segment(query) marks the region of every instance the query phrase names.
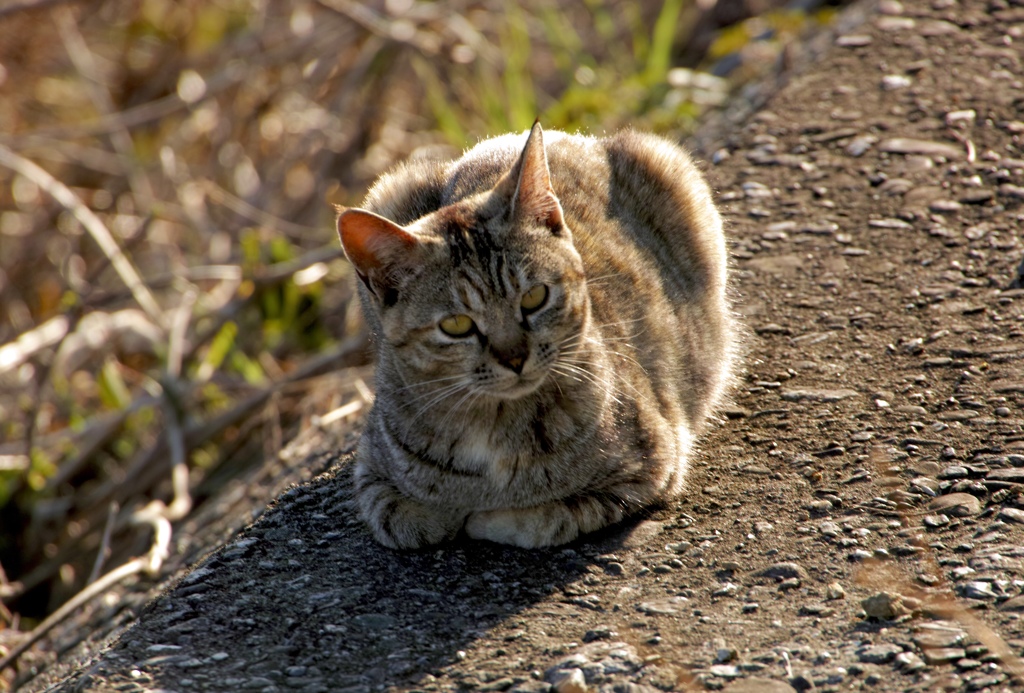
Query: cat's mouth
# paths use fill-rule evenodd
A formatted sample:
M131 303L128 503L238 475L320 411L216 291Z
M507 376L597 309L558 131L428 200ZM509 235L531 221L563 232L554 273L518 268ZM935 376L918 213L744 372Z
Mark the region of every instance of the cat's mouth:
M545 379L547 373L543 371L529 375L520 375L515 379L511 379L506 382L497 384L488 389L487 393L493 397L504 400L516 400L533 394L541 385Z

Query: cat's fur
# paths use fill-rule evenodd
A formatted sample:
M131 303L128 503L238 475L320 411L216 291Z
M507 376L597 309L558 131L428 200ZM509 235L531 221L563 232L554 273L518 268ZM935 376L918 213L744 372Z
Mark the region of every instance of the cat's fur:
M450 539L463 529L472 537L529 547L558 544L598 529L680 491L694 437L719 400L731 369L733 329L726 297L726 253L721 221L702 176L684 151L664 139L628 131L603 139L548 132L535 125L528 137L508 135L484 141L453 162L412 161L380 179L367 196L364 210L341 210L337 230L362 280L361 298L377 347L376 398L358 449L355 476L359 507L375 538L389 547L414 548ZM477 330L468 336L449 337L438 323L457 313L472 317ZM540 283L547 287L547 302L530 314L519 305L523 294Z

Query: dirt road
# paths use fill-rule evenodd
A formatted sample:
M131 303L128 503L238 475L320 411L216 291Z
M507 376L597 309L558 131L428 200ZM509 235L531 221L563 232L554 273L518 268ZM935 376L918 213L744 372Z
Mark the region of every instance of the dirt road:
M683 500L623 528L557 550L528 552L466 542L423 553L399 554L380 549L353 516L345 453L290 453L302 467L279 467L267 477L279 486L327 470L322 477L287 492L261 518L148 607L106 652L80 636L91 628L108 637L135 620L145 584L92 607L25 661L47 669L37 678L23 668L24 690L39 690L71 675L53 690L230 690L299 691L458 690L580 693L661 690L793 691L1020 690L1024 670L1024 395L1024 291L1017 273L1024 254L1024 7L999 0L881 2L878 11L724 142L708 166L732 235L736 308L749 327L744 371L730 406L704 439ZM186 559L249 519L238 510L259 492L239 486L227 521L212 509L194 520ZM335 434L342 451L354 440L352 431ZM57 665L47 647L62 650Z

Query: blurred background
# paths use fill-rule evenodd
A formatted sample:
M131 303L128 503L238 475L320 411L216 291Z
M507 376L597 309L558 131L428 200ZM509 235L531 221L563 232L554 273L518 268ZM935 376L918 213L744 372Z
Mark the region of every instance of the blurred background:
M241 471L262 459L328 412L354 416L372 397L366 338L355 306L351 272L337 245L331 203L356 205L375 176L406 156L454 156L483 137L528 127L539 116L545 128L601 134L627 125L684 140L703 116L752 80L785 67L786 45L832 20L833 6L777 0L458 0L437 3L418 0L89 0L0 0L0 633L0 652L89 583L150 546L150 535L131 526L152 520L179 521Z

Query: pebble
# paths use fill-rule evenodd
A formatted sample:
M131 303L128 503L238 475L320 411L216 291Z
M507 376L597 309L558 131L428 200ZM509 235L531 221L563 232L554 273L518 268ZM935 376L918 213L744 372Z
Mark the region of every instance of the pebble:
M955 410L939 413L937 419L944 421L948 421L961 422L976 418L982 414L980 412L973 410Z
M807 571L800 565L794 562L778 562L754 574L759 577L767 577L779 579L786 579L795 578L806 579L808 576Z
M997 517L1001 520L1012 523L1024 524L1024 510L1013 508L1004 508L999 513Z
M991 582L971 581L958 585L958 592L964 597L969 599L994 600L999 596L993 591Z
M912 80L905 75L895 74L897 75L888 75L884 76L881 83L884 90L890 91L902 89L911 86Z
M953 662L966 657L966 653L963 648L953 647L947 648L929 648L923 649L923 655L924 659L927 663L932 665Z
M1012 598L1004 602L998 607L1000 611L1009 612L1024 612L1024 594Z
M681 596L677 596L667 598L642 602L637 606L637 610L649 615L663 615L680 613L687 606L688 598Z
M903 648L897 645L887 643L868 647L858 652L858 659L862 662L876 664L883 664L892 661L899 654L903 652Z
M908 652L902 652L896 656L894 661L896 667L906 674L915 673L926 667L925 663L916 653Z
M944 514L939 514L937 515L927 515L922 518L923 524L927 527L934 529L943 527L949 524L950 520L948 516Z
M738 680L730 684L723 689L723 693L796 693L796 689L787 683L777 680L758 677L749 677L744 679Z
M892 620L909 613L901 595L883 591L862 600L861 605L868 617L880 620Z
M588 688L586 682L583 672L578 668L556 671L551 678L551 683L554 689L559 693L586 693Z
M880 17L876 22L876 26L883 31L904 31L914 29L917 23L914 19L907 17Z
M838 47L863 47L871 44L873 40L870 35L856 34L851 34L838 37L835 42Z
M735 595L739 591L740 587L734 583L728 582L721 587L712 592L712 596L716 597L731 596Z
M960 465L952 465L945 468L935 476L941 480L946 480L966 478L970 471L965 467Z
M833 582L826 586L825 593L826 599L831 600L835 600L844 599L846 594L844 589L840 583L836 582Z
M961 203L953 200L939 199L931 202L928 206L930 211L938 213L953 213L960 212L964 206Z
M1024 483L1024 468L1014 467L1016 468L996 469L990 470L986 475L986 480L1002 481L1014 483Z
M737 666L725 664L715 664L710 667L710 673L715 676L722 678L732 679L737 678L741 675Z
M957 517L964 517L976 515L981 512L981 503L977 497L967 493L952 493L939 496L930 501L928 508L934 511L940 511L944 514Z
M882 141L879 145L879 149L884 152L902 154L918 154L928 156L940 156L949 159L958 159L963 157L964 152L961 148L948 144L940 142L907 138L893 138Z
M849 389L829 389L808 388L804 389L795 389L783 390L780 395L783 400L795 402L807 401L820 402L835 402L852 397L858 396L859 392Z

